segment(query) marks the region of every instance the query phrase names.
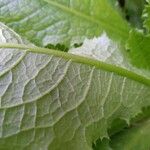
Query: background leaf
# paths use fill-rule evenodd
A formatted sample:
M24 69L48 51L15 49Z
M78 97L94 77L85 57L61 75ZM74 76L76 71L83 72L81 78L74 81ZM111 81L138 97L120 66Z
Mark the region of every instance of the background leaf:
M142 17L142 14L144 7L146 4L146 0L125 0L125 8L124 8L126 20L127 19L134 27L141 28L143 27L143 21L141 15Z
M126 150L148 150L150 147L150 142L149 144L150 136L150 122L149 120L145 120L141 122L133 125L129 128L125 129L121 132L113 136L112 137L110 141L106 140L104 142L99 148L99 150L101 149L106 150L110 149L111 150L121 150L119 149Z
M148 34L149 33L150 25L150 1L148 0L146 0L148 4L146 5L143 13L144 25L144 26L147 30Z
M91 38L95 36L99 36L104 30L110 37L119 41L125 42L128 36L129 28L128 24L123 20L119 14L115 11L107 0L99 0L95 1L89 0L76 0L72 1L68 0L31 0L12 0L14 1L6 0L0 0L0 20L5 23L12 28L18 33L29 40L37 45L44 46L51 44L55 45L59 43L67 46L68 47L76 43L81 43L86 37Z
M140 130L144 127L145 127L146 122L149 122L150 111L150 107L147 107L143 109L141 113L131 120L131 124L126 124L124 120L119 120L121 119L114 120L113 124L112 124L110 129L109 130L110 139L106 139L106 138L102 140L99 139L93 146L94 150L116 150L117 148L124 149L129 149L128 144L133 142L133 146L132 143L129 148L134 150L136 146L134 145L138 145L138 147L137 149L141 150L142 148L149 149L145 147L148 147L147 141L142 141L144 134L150 134L146 131L147 129L147 127L143 133L143 135L140 135ZM137 136L134 138L132 137L134 136ZM147 138L148 140L150 139L148 138ZM138 140L140 140L140 142L139 142ZM129 137L128 135L129 133ZM140 143L140 145L138 144ZM126 143L127 145L125 145ZM134 132L135 131L137 132ZM132 135L133 133L133 136Z
M150 69L150 44L149 46L150 40L150 35L144 35L144 33L142 31L134 30L130 32L130 34L127 44L128 53L132 64L135 66L136 66L141 69L145 69L149 71Z
M143 28L143 19L141 18L143 10L146 4L146 0L109 0L109 1L112 5L120 14L125 19L134 27L139 28Z

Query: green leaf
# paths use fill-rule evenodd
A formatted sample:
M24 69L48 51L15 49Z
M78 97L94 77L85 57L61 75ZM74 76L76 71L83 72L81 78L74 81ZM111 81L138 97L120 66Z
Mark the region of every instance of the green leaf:
M148 4L146 5L144 10L143 13L142 18L143 16L144 22L144 26L147 30L148 33L150 29L150 1L148 0L146 0Z
M110 3L106 0L98 0L94 1L88 0L76 0L72 1L68 0L31 0L33 1L27 0L12 0L14 1L6 0L0 0L0 20L5 23L12 28L18 33L29 40L37 45L44 46L51 44L64 44L68 47L76 43L81 43L86 37L91 38L95 36L99 36L104 30L112 38L120 41L125 42L128 36L129 26L113 8Z
M19 150L27 149L30 150L48 150L46 149L55 150L92 150L92 142L96 141L99 138L107 137L107 131L110 126L111 122L117 118L121 118L128 121L141 111L142 107L150 105L150 80L133 72L125 70L125 69L94 60L62 52L31 46L23 45L24 41L15 33L2 24L0 26L0 41L1 39L0 50L0 149Z
M129 56L131 59L131 63L141 69L145 69L149 71L150 69L150 44L149 46L150 40L150 35L144 35L142 31L134 30L130 32L130 35L127 43L127 47Z
M112 139L110 143L110 146L112 150L121 150L119 149L124 150L148 150L150 147L150 120L145 120L147 121L143 121L140 123L135 124L128 129L126 129L122 132L112 137Z
M144 139L145 134L149 134L149 129L145 128L145 133L142 134L144 135L140 135L137 130L141 130L143 127L147 127L145 125L146 121L148 123L149 118L150 114L150 107L143 108L142 113L141 113L131 120L130 126L126 124L123 120L114 120L114 121L109 132L110 137L109 139L97 140L97 141L93 146L94 150L115 150L119 149L119 148L124 150L128 149L137 150L147 150L148 148L143 149L145 148L143 147L147 147L149 143L148 141L142 141L142 137ZM130 144L130 148L128 147L127 149L128 144ZM138 144L138 148L134 148L137 146ZM148 136L147 139L149 140ZM133 137L134 135L135 137L135 138ZM129 133L129 137L128 135Z
M141 18L144 7L146 3L146 1L144 0L126 0L125 3L126 1L125 6L125 13L126 17L131 24L136 27L141 28L142 28L143 24L142 22L142 18Z
M141 18L143 10L146 3L146 0L109 0L112 5L119 12L125 20L127 20L133 27L142 28L143 25L142 21L143 23L142 16Z

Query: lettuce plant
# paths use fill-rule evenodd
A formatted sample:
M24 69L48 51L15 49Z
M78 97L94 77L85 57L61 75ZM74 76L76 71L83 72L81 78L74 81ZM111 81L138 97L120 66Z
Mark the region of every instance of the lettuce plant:
M121 2L116 0L45 0L0 0L0 149L5 150L109 150L146 150L150 149L150 78L150 36L149 32L150 26L150 1L139 0L142 5L138 5L137 1L134 0ZM134 13L130 13L132 9L132 4ZM143 14L140 13L144 6ZM131 16L128 20L126 15ZM144 24L141 26L142 19ZM128 13L124 10L130 10ZM142 14L142 18L138 17Z

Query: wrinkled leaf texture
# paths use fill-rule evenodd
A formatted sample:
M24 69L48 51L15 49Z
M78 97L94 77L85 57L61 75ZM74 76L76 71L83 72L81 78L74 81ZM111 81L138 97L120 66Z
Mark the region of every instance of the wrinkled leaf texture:
M19 150L23 149L40 150L40 149L47 150L47 149L54 150L71 150L69 149L78 150L82 149L91 150L92 148L92 143L99 138L108 137L107 130L114 119L119 118L129 121L129 120L140 112L142 107L150 105L150 81L147 79L134 73L118 67L90 59L69 54L35 47L29 45L30 49L25 45L21 37L1 23L0 66L0 95L1 99L0 112L0 149L14 149Z

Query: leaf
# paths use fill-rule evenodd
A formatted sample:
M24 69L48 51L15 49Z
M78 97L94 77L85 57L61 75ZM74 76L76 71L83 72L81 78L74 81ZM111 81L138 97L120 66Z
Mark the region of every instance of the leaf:
M148 132L146 133L146 132L142 135L140 135L139 130L141 130L144 126L145 128L145 123L149 120L150 112L150 107L147 107L142 110L142 113L141 113L131 120L131 124L130 126L126 124L125 123L123 120L114 120L113 124L112 125L110 130L109 131L110 138L109 139L97 140L97 141L93 146L94 150L116 150L120 148L120 149L129 149L129 147L127 148L127 147L131 142L130 149L135 149L135 145L139 145L138 146L137 150L143 150L142 148L142 147L146 147L148 141L143 141L141 140L145 138L142 137L146 135L144 134L149 134ZM147 149L149 148L145 148L144 150ZM140 142L138 141L139 139L140 141ZM147 129L146 127L146 129L145 132ZM135 131L137 132L132 132ZM135 135L135 139L134 137ZM148 137L147 139L149 139ZM132 143L133 141L133 145ZM137 136L138 135L140 136ZM128 145L125 145L126 144Z
M64 44L68 47L76 43L81 43L86 37L91 38L97 35L100 35L104 30L112 38L120 41L125 42L128 36L129 28L128 24L124 21L108 2L107 0L99 0L95 1L87 0L76 0L72 1L68 0L35 0L31 1L27 0L12 0L14 1L6 0L0 0L0 18L1 22L4 22L18 33L29 40L37 45L44 46L51 44Z
M105 138L104 139L100 141L99 139L96 144L96 145L93 146L93 149L96 150L113 150L110 146L110 142L109 144L110 140Z
M27 149L30 150L48 150L46 149L55 150L80 150L84 149L88 150L92 150L92 142L96 141L99 138L107 137L107 130L110 126L111 122L117 118L121 118L128 121L141 111L142 107L150 105L150 80L138 75L137 74L115 66L106 64L102 62L62 52L32 46L22 45L24 43L18 35L2 24L0 26L0 41L1 39L0 50L0 149L19 150Z
M84 56L105 62L126 68L128 68L129 70L130 65L128 63L126 59L127 59L123 53L123 51L125 51L122 46L118 43L110 39L105 32L103 33L102 33L100 37L96 38L96 37L92 39L85 39L82 46L75 48L71 48L68 52L74 54Z
M147 121L141 121L143 122L133 125L131 128L127 129L126 129L122 132L112 137L112 141L110 142L110 146L112 150L121 150L119 149L126 150L148 150L150 147L150 142L149 144L150 138L150 120L145 120Z
M136 30L134 30L130 32L130 34L127 44L128 53L131 59L132 64L136 66L141 69L145 69L149 71L150 69L150 44L149 46L150 40L150 35L144 35L144 33L140 31Z
M126 0L125 7L125 11L126 17L130 23L134 26L138 28L142 28L143 24L142 22L143 20L141 18L144 7L146 3L146 1L144 0Z
M105 32L100 36L101 37L90 39L85 39L82 46L76 48L72 48L69 50L69 54L70 53L91 58L98 60L121 67L144 76L150 79L150 73L147 66L150 64L149 61L149 48L145 46L146 42L142 44L141 48L140 45L141 40L140 38L138 42L137 34L138 35L138 32L134 34L130 33L130 37L127 44L127 48L131 50L128 53L126 50L122 45L117 42L116 42L109 38ZM147 40L147 44L150 40L143 35L143 37ZM143 63L141 63L142 61L139 64L139 57L141 61L142 59L143 61ZM140 50L144 47L143 51ZM140 36L142 34L140 33L139 33ZM131 61L128 60L132 59L131 60ZM136 47L139 46L138 48Z
M148 4L146 5L144 10L143 13L142 18L143 16L144 22L144 26L147 30L148 33L150 29L150 1L148 0L146 0Z
M149 140L150 136L149 129L150 128L149 123L150 122L149 118L150 114L150 110L149 107L145 109L144 109L142 114L141 115L136 117L135 119L140 118L141 116L141 120L136 121L133 125L125 129L121 132L117 134L112 136L112 140L108 142L108 146L110 147L111 145L112 149L118 150L120 146L121 146L123 150L125 149L134 150L134 149L138 150L142 150L149 149L150 147Z
M118 10L118 11L122 16L125 19L134 27L138 28L142 28L143 24L143 22L142 18L141 18L144 7L146 3L146 0L109 0L116 10Z

